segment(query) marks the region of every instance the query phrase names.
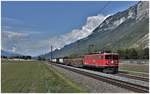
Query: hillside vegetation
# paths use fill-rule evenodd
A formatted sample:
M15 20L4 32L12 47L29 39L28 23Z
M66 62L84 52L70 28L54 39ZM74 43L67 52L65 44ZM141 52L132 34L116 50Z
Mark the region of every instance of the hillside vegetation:
M135 49L140 49L142 50L137 50L137 53L140 53L140 51L143 51L148 48L148 44L149 40L148 41L149 25L149 5L147 1L142 1L144 2L139 2L135 5L121 12L119 12L105 19L88 37L82 39L70 44L63 47L62 49L53 51L52 53L54 57L52 58L69 56L73 54L83 55L92 52L96 52L104 50L111 50L112 52L116 52L119 50L130 49L134 48ZM43 55L40 57L49 58L51 53L49 53L47 54ZM145 57L147 56L142 56Z

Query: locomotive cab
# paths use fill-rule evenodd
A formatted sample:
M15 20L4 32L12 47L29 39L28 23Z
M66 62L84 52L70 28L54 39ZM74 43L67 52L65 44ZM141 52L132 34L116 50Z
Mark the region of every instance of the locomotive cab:
M110 55L105 55L106 64L112 66L118 66L119 60L119 59L118 55L112 54L108 54Z
M104 71L102 72L110 72L117 73L118 71L119 57L120 56L116 53L100 53L102 54L97 54L85 55L84 58L84 65L86 66L90 66L100 68Z
M110 53L112 54L106 54L105 57L105 62L106 66L103 71L106 72L104 71L108 72L106 71L112 71L113 73L117 73L118 71L119 59L119 55L115 53Z

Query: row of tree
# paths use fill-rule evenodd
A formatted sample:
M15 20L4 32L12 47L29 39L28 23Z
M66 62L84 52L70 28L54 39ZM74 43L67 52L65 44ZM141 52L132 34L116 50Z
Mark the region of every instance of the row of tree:
M46 59L44 57L38 56L38 58L37 59L41 61L45 61Z
M120 56L120 58L125 59L149 59L149 48L141 49L129 48L131 49L121 49L117 50L117 54L118 52Z
M121 59L149 59L149 48L142 49L128 48L126 49L119 49L115 51L107 50L102 51L105 52L117 52L119 55ZM23 59L27 60L28 59L32 59L32 57L30 56L13 56L9 57L5 56L1 56L1 58L8 58L12 59L15 58L19 59ZM72 53L74 54L72 54L69 56L65 58L70 58L83 57L78 54ZM41 60L47 60L43 57L40 56L36 59ZM91 54L96 53L94 52L92 53L90 50L88 54Z
M104 48L104 50L100 52L115 52L119 53L120 57L120 58L125 59L149 59L149 48L145 48L143 49L139 48L135 49L137 48L131 48L121 49L113 50L113 51L109 48ZM96 48L94 44L90 44L88 47L88 54L96 53L100 50L96 49Z
M5 56L1 56L1 58L10 59L23 59L27 60L28 59L32 59L32 57L30 56L13 56L9 57Z
M149 59L149 48L141 49L129 48L125 48L127 49L120 49L112 51L113 50L108 49L102 50L101 53L105 53L104 52L108 53L112 53L113 52L118 53L120 58L123 59ZM70 58L83 57L79 55L81 54L72 53L74 54L72 54L69 56L65 58ZM99 53L98 51L90 51L86 54L90 54Z

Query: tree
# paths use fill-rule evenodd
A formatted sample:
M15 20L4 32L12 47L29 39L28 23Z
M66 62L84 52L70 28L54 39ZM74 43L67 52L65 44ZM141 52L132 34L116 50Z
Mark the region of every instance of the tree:
M144 59L149 59L149 48L145 48L144 51Z
M117 53L119 53L121 59L149 59L149 48L145 48L145 49L140 48L134 49L136 48L131 48L129 49L119 49L118 48Z
M94 52L95 50L95 45L93 44L89 44L88 47L88 53L90 54Z
M33 57L29 56L26 56L26 59L31 59Z
M3 58L7 59L7 56L1 56L1 58Z
M136 50L134 49L136 48L132 48L130 49L129 50L129 59L137 59L138 58L138 54Z
M75 58L79 57L77 54L73 53L68 57L71 58Z
M40 56L38 56L38 60L42 60Z

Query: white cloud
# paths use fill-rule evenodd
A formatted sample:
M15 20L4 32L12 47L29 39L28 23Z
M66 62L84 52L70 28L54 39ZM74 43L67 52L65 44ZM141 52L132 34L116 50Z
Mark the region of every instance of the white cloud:
M12 47L12 52L16 52L16 47Z
M119 25L125 21L126 19L127 18L123 17L118 20L114 22L115 27L119 26Z
M36 33L32 31L30 32L26 32L22 30L19 32L15 32L11 30L9 31L3 31L1 32L2 36L2 48L5 50L15 52L20 54L31 55L35 56L41 54L48 53L46 52L50 51L50 45L53 45L54 49L59 49L66 45L76 41L80 39L84 38L91 34L94 29L105 20L108 16L98 15L96 16L92 16L87 18L86 24L80 29L75 29L68 33L62 35L51 37L52 38L42 39L38 38L37 35L38 33L38 36L41 36L39 32ZM11 28L10 26L9 28Z
M57 36L54 37L49 39L51 45L52 45L56 48L61 48L67 44L69 44L78 40L86 37L91 34L93 30L105 20L108 16L104 16L99 14L100 15L88 17L87 20L86 24L83 26L82 25L82 29L76 29L72 30L72 32L67 33L63 35Z
M17 32L7 31L2 31L2 35L9 38L18 37L24 37L29 35L26 33Z
M22 39L23 39L27 38L28 34L26 33L15 32L9 31L2 31L1 34L2 39L1 37L2 41L2 46L3 50L9 51L16 52L17 48L16 47L17 45L22 43L23 45Z

